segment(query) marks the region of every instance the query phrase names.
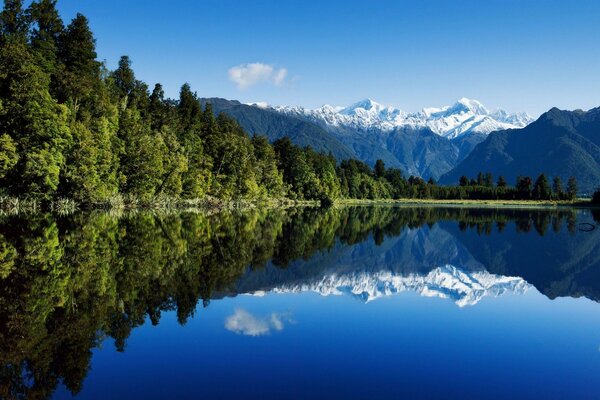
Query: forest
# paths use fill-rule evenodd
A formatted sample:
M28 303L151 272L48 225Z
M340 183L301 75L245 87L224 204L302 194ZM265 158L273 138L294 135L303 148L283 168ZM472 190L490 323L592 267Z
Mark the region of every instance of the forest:
M560 179L551 186L543 173L534 183L531 178L522 177L511 187L501 176L495 185L490 174L480 174L477 180L463 177L458 186L442 186L415 176L405 177L399 169L387 168L380 159L373 168L361 161L352 159L339 162L331 155L295 145L286 137L271 143L262 135L249 136L236 121L224 114L214 115L211 104L201 105L199 97L187 83L182 86L177 99L166 98L160 82L151 86L137 79L128 56L122 56L116 69L111 71L98 58L95 39L86 17L79 14L65 26L56 8L56 0L36 0L25 8L21 0L5 0L0 17L0 204L14 198L32 199L46 204L67 198L78 204L90 206L133 204L154 204L165 199L210 199L219 201L276 199L315 200L328 205L341 198L366 199L432 198L437 199L575 199L577 185L573 177L564 191Z

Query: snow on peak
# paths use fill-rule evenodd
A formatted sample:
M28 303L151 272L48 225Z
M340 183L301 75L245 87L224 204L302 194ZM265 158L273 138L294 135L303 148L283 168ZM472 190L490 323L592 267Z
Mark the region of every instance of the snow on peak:
M426 275L413 274L405 275L397 274L390 271L382 271L374 273L358 272L339 275L335 274L327 275L309 282L287 285L275 288L270 291L277 293L315 292L324 296L348 294L364 302L369 302L382 297L409 291L416 292L422 296L443 298L452 300L460 307L476 305L483 297L497 297L506 293L523 294L530 288L529 284L521 278L504 276L491 274L485 270L479 271L466 271L452 265L445 265L432 270Z
M457 103L452 107L458 111L459 113L462 112L472 113L480 115L488 115L489 111L483 106L483 104L476 100L472 99L465 98L463 97L457 101Z
M344 126L364 131L377 130L388 132L396 128L404 127L427 128L440 135L452 139L471 132L487 134L494 131L506 129L522 128L534 120L525 113L510 114L502 110L498 110L491 112L480 102L473 99L461 98L454 105L437 108L424 108L421 112L407 113L397 108L380 104L370 99L361 100L347 107L334 107L326 105L316 109L306 109L302 107L273 107L279 112L298 116L330 126Z
M373 112L378 112L385 107L384 106L370 99L364 99L349 106L345 108L340 111L341 114L350 115L355 114L357 111L362 110Z

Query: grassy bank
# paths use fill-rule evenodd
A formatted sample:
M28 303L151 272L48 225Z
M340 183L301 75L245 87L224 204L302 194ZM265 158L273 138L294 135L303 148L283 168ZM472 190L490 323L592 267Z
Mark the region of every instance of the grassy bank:
M420 206L429 205L459 206L478 207L599 207L591 203L589 199L581 199L583 198L570 201L536 200L491 200L447 199L398 199L394 200L390 199L375 200L357 199L340 199L335 201L335 205L416 205Z

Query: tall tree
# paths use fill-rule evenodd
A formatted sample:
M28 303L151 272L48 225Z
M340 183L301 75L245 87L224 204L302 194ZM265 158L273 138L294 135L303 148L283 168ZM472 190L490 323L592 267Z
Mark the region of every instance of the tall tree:
M374 170L376 178L380 178L384 176L385 174L385 164L382 159L378 159L375 164L375 166Z
M23 43L27 40L27 34L29 30L29 19L23 8L23 0L4 0L4 7L0 15L0 38L2 43L6 43L8 41L19 41Z
M523 177L521 176L517 178L517 183L516 187L519 194L522 199L527 199L531 197L532 185L532 179L527 176Z
M497 187L503 188L507 186L507 182L504 176L499 176L497 183Z
M540 200L547 200L551 198L552 193L547 177L542 173L536 180L533 190L533 198Z
M578 186L576 177L575 176L571 176L568 181L567 184L566 192L568 199L573 200L576 198L578 190Z
M77 14L60 37L59 44L59 55L64 67L60 77L57 90L59 102L69 103L75 116L77 116L81 104L96 93L99 89L101 65L96 59L95 40L89 26L87 18L81 14Z
M553 192L555 199L559 200L563 198L563 190L562 181L560 177L561 176L555 176L553 180Z
M136 82L135 75L131 66L131 59L125 55L120 58L118 65L118 68L114 71L112 75L117 89L119 98L126 99L132 92L136 86Z
M29 9L29 13L34 26L31 35L31 46L34 53L39 59L38 63L51 77L54 84L59 71L58 56L59 41L64 29L64 25L56 8L56 0L39 0L32 3Z

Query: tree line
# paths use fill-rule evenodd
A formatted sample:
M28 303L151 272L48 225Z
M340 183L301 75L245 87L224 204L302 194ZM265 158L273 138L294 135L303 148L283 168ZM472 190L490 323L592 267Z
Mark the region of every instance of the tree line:
M96 42L86 17L79 14L65 26L56 8L56 0L35 0L25 9L22 0L5 0L0 17L0 196L14 196L50 201L60 198L69 198L85 204L101 204L123 197L145 201L159 197L191 199L214 198L224 200L282 198L331 202L339 198L374 199L421 198L450 199L573 199L577 184L570 181L564 193L560 181L553 182L556 190L552 191L543 175L533 184L524 178L511 188L500 180L495 187L487 173L476 180L461 179L460 186L440 186L419 177L405 177L399 169L387 168L380 159L373 168L361 161L352 159L338 163L332 155L296 146L287 137L270 144L264 136L249 136L236 121L224 114L215 115L210 104L202 106L197 95L187 83L182 86L177 99L166 98L160 82L151 87L136 77L129 57L123 56L113 72L97 59Z

